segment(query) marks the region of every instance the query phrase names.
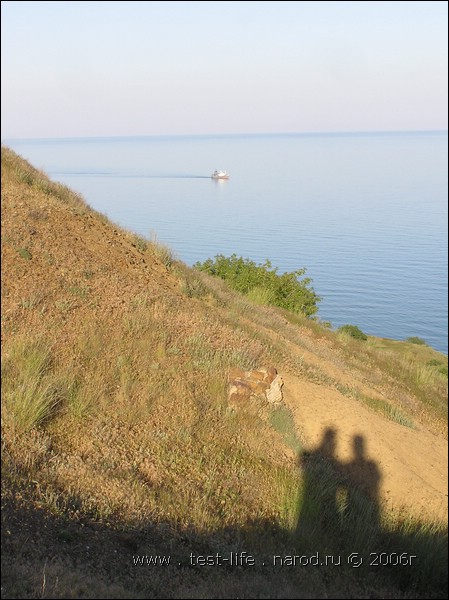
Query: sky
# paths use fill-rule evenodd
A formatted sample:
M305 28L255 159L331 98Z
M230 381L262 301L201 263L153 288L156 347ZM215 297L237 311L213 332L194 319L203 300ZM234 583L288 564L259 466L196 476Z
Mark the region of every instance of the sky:
M448 130L448 3L444 1L199 1L1 1L1 138L30 138L265 133Z

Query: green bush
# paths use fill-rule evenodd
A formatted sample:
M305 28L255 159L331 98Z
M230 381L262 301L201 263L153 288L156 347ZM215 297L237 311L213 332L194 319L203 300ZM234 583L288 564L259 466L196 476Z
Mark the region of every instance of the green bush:
M262 264L257 264L253 261L233 254L229 258L218 254L214 260L208 259L203 263L197 262L194 267L211 275L219 277L227 282L229 286L257 301L280 307L310 317L318 311L317 303L321 300L310 286L312 279L303 277L307 269L300 269L295 271L278 274L278 269L272 267L271 261L267 260Z
M352 338L360 340L365 341L367 340L367 336L364 332L360 330L360 328L354 325L347 324L342 326L338 329L338 332L344 333L352 337Z
M418 345L427 345L425 341L422 338L415 336L411 337L409 337L404 341Z
M436 367L438 372L447 377L448 375L448 367L445 365L440 361L436 359L431 359L431 360L427 362L427 366L434 367Z

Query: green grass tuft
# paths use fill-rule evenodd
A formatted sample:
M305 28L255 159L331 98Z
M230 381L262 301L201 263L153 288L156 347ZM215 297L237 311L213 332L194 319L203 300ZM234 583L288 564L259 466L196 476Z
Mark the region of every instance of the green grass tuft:
M26 340L19 340L6 347L2 360L2 413L4 409L4 418L15 431L25 432L40 425L52 415L60 400L60 387L57 380L51 375L51 355L49 345L41 341L34 342Z

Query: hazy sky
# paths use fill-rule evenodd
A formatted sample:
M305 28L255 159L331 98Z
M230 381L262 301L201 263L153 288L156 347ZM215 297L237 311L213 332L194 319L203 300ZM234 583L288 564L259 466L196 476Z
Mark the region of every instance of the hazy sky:
M157 2L107 1L1 1L1 113L2 139L19 137L51 137L282 132L413 130L447 129L448 7L447 1L304 1L273 2L169 1Z

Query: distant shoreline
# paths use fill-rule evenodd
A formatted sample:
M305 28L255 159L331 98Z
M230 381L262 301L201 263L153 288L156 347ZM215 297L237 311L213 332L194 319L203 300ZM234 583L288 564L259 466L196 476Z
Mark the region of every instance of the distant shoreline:
M164 139L171 140L179 140L185 138L191 139L193 138L202 139L225 138L290 137L340 137L389 136L444 135L448 136L448 130L387 130L383 131L361 131L347 132L343 131L333 132L305 132L239 133L221 133L199 134L159 134L137 135L85 136L39 137L7 137L1 140L2 145L7 144L11 141L36 142L40 142L68 141L73 142L77 140L84 141L88 140L93 141L116 140L134 140L139 139L146 140L153 139L159 141Z

